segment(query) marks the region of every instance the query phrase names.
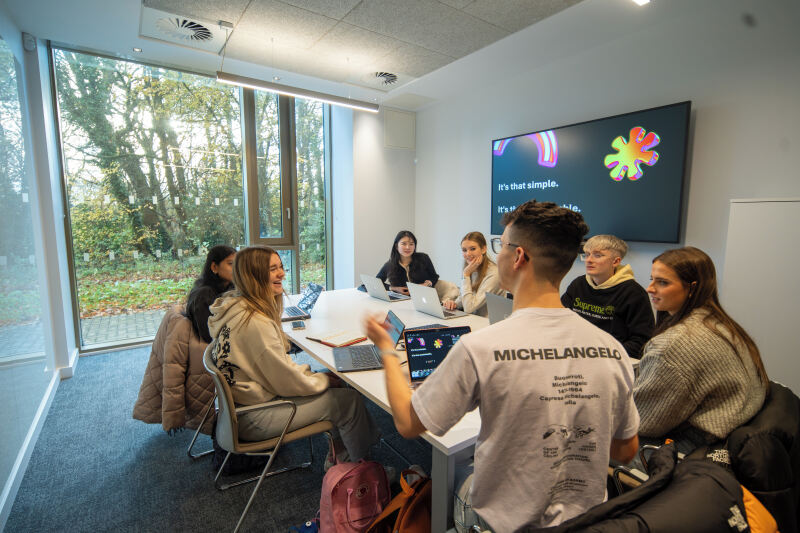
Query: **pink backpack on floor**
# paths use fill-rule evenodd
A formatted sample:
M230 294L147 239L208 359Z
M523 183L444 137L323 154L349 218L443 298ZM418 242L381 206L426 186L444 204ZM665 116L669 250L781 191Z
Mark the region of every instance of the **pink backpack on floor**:
M383 466L376 462L362 460L358 462L338 463L331 467L324 476L320 504L320 533L361 533L367 530L374 520L379 516L390 500L390 492L388 480Z

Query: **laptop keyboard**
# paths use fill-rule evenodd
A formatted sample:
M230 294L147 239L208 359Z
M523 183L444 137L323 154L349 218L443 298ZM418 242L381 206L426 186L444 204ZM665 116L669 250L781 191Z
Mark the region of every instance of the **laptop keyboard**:
M284 309L284 313L288 316L294 317L299 316L303 316L306 314L303 310L296 306L291 306Z
M413 327L409 328L405 328L404 331L412 331L428 329L432 329L446 327L445 325L436 323L437 324L429 324L421 326Z
M364 368L372 368L376 366L380 367L381 364L376 355L372 345L363 345L359 346L353 346L349 347L353 367L357 369Z

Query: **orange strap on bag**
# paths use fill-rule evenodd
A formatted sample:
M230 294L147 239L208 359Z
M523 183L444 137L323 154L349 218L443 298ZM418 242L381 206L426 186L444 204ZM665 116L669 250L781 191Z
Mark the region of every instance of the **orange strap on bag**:
M751 492L742 485L740 485L743 493L743 500L747 521L752 533L778 533L777 523L771 514Z
M370 526L366 533L429 533L431 529L431 480L426 476L420 476L416 470L404 470L400 475L401 492L393 498L383 511ZM409 485L406 478L411 475L421 477ZM391 519L396 513L396 519Z

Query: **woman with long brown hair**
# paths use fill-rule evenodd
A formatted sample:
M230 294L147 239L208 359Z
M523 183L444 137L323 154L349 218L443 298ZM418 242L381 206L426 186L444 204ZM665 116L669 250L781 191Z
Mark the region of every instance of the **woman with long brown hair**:
M666 251L653 260L650 284L647 291L660 317L654 336L645 346L634 390L634 399L641 417L639 433L645 437L669 437L677 442L679 451L688 452L700 445L726 438L731 431L754 416L762 406L768 390L768 378L757 347L747 332L726 313L719 302L714 264L708 255L693 246Z
M504 292L500 287L497 266L487 255L487 241L481 232L472 231L465 235L461 242L461 248L464 261L464 267L460 294L456 300L444 300L443 307L451 310L456 308L463 309L465 312L482 316L487 316L486 293L503 294Z
M279 254L271 248L257 245L246 248L236 254L233 266L233 280L236 290L217 300L211 307L209 329L216 343L212 350L213 361L226 377L237 405L252 405L280 398L291 399L298 407L289 431L323 420L330 420L337 428L339 435L334 435L335 442L340 438L351 459L356 460L366 457L370 446L378 441L377 429L357 391L344 388L331 388L327 373L313 373L308 365L299 365L286 353L289 345L281 326L284 269ZM242 413L238 418L240 439L248 441L264 440L280 434L285 420L283 412L276 414L273 409Z

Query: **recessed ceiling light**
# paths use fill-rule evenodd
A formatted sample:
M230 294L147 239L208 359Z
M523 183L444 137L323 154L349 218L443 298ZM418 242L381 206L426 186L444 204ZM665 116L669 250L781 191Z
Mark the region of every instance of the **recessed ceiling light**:
M279 76L273 76L273 81L277 81L276 82L280 80L282 78Z
M633 0L633 2L640 6L642 6L649 3L651 1L649 0Z
M132 50L137 53L141 53L142 51L142 49L138 47L133 47Z

